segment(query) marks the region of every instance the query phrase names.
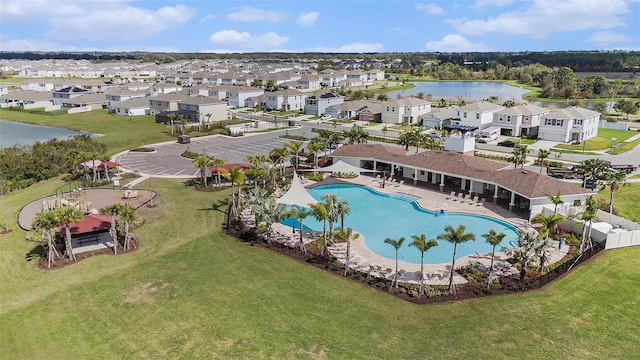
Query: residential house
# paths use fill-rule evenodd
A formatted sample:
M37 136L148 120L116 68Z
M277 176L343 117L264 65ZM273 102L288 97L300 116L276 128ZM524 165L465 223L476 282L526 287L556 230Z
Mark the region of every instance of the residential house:
M385 78L385 72L382 70L373 69L371 70L366 71L367 79L370 81L384 80Z
M382 121L382 105L379 103L369 102L369 103L360 108L357 112L359 121L371 121L381 123Z
M327 106L324 111L325 115L330 116L337 119L352 118L358 118L358 111L368 106L373 103L371 101L363 100L353 100L351 101L345 101L341 103L334 105Z
M239 86L226 86L227 101L229 106L238 107L243 107L246 99L264 94L264 90L260 88L255 87Z
M247 108L252 108L259 107L257 108L262 109L266 108L266 96L264 95L259 95L261 96L252 97L245 100L245 102L244 106Z
M312 95L307 97L305 101L304 109L304 113L308 115L320 116L326 112L326 108L330 106L335 105L342 104L344 101L344 97L330 92L319 95Z
M400 99L382 102L382 115L381 119L383 123L391 124L402 123L412 124L419 121L422 115L423 115L431 111L431 104L429 101L413 97L408 97Z
M452 125L461 125L465 126L476 127L480 130L482 130L493 125L493 114L505 108L504 106L499 105L486 101L480 101L460 106L452 120Z
M7 95L9 93L8 88L8 86L0 85L0 96L5 95Z
M34 107L45 107L53 105L51 93L47 92L36 91L30 90L24 91L21 90L17 91L9 92L8 94L0 96L0 104L3 104L3 107L10 106L28 106L30 105Z
M149 93L147 90L132 90L126 87L121 87L117 88L111 88L107 90L105 95L108 109L113 109L117 103L123 101L128 100L134 98L138 98L147 97Z
M227 106L226 102L209 97L201 96L197 96L193 97L188 97L178 102L178 111L191 111L195 112L194 117L189 117L190 121L204 123L227 120Z
M82 95L70 99L64 100L61 105L65 108L72 108L84 106L88 106L95 110L98 109L103 109L106 105L106 100L104 94L100 93L90 93Z
M317 90L321 89L321 77L317 75L305 75L296 81L296 88L302 91L308 92Z
M272 110L279 110L281 109L286 111L295 110L304 110L305 100L307 98L307 94L297 90L290 89L288 90L282 90L273 92L269 92L264 94L266 98L265 101L266 108Z
M70 99L82 95L90 93L88 90L79 88L80 87L68 87L58 90L57 90L52 93L53 99L53 105L62 105L63 102Z
M132 98L112 104L112 106L116 114L126 116L150 115L150 103L149 99L145 97L146 98Z
M549 113L551 110L530 104L525 104L516 106L505 108L494 113L493 118L493 127L501 127L501 135L512 136L516 136L518 137L523 135L530 136L537 136L542 116Z
M439 108L434 108L428 113L422 116L420 122L421 125L427 127L436 129L441 129L445 126L450 125L452 120L456 114L458 110L459 106L451 106L447 107Z
M178 102L188 97L188 95L184 93L180 92L165 94L160 94L156 96L148 98L150 110L150 115L155 116L163 112L170 111L174 111L178 110Z
M597 136L598 126L601 113L580 107L573 106L568 108L551 111L549 113L542 115L539 131L538 138L542 140L554 141L563 143L574 142L572 141L581 142Z
M34 80L29 80L22 82L20 86L23 91L31 90L34 91L44 91L48 92L54 90L55 87L54 82L45 80L37 79L32 79Z
M161 94L167 94L182 91L183 87L182 86L170 83L164 83L160 84L153 84L151 88L150 94L151 96L155 96Z

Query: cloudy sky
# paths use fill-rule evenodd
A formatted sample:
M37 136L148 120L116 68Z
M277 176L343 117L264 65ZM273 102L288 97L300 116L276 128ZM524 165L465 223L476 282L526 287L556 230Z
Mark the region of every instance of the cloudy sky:
M0 51L128 51L203 52L413 52L502 51L607 50L617 49L640 50L640 0L461 0L457 1L357 0L326 0L218 1L100 0L0 0Z

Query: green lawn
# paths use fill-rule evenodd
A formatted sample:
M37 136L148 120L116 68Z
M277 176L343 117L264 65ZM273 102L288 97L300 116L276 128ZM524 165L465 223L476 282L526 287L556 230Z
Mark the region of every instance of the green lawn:
M617 146L612 150L607 151L607 153L614 155L620 154L630 150L636 147L636 146L640 146L640 138L635 140L624 143Z
M639 358L640 331L637 275L640 271L640 247L609 251L543 290L518 295L431 306L416 306L277 254L233 240L221 233L224 207L218 206L227 199L228 192L200 193L175 180L149 180L141 186L159 191L158 207L139 211L147 223L134 232L143 239L139 251L119 256L97 256L56 271L38 271L33 261L25 261L25 255L35 244L24 241L22 230L0 236L0 359L65 358L103 358L316 359L433 359L537 359ZM10 219L15 219L17 210L26 202L50 193L60 183L56 179L5 196Z
M56 116L40 115L0 109L0 119L12 120L36 124L60 127L78 130L82 130L98 134L106 134L96 140L106 144L110 155L129 149L148 144L167 141L176 141L169 134L169 127L155 122L154 116L146 116L127 117L108 114L106 110L95 110L91 112Z
M640 197L640 183L633 183L629 182L619 188L614 194L614 207L617 213L621 216L637 223L640 223L640 202L637 201ZM608 188L601 191L597 194L597 198L603 198L608 205L610 198L610 192Z
M538 141L536 140L538 139L530 139L512 138L508 138L507 140L511 141L525 145L531 145Z
M612 138L616 137L615 144L618 144L631 137L638 134L639 132L619 130L599 128L597 136L587 140L584 146L584 150L606 150L611 148L612 144ZM583 148L583 144L574 145L568 144L560 144L553 147L555 148L572 150L577 151L581 151Z

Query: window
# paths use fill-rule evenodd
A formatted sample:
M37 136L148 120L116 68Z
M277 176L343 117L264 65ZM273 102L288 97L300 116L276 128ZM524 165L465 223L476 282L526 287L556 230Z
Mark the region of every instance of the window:
M465 118L467 118L467 114L465 111L463 114L464 119Z
M480 114L476 114L476 119L480 119Z
M421 175L425 175L425 171L424 170L420 170L419 173Z
M511 122L511 116L507 116L507 122Z

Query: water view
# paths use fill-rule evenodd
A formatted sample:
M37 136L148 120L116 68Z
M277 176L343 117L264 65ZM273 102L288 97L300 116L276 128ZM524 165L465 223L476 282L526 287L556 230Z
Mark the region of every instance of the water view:
M472 82L444 81L436 82L411 82L414 86L413 88L404 90L394 91L387 93L390 99L395 99L399 95L416 95L422 92L425 96L431 95L435 101L440 98L451 100L461 97L467 99L467 102L472 101L477 101L488 98L491 96L495 96L502 101L511 100L522 102L522 95L529 91L523 88L513 86L498 82L488 82L476 81Z
M84 134L81 132L67 129L45 126L2 120L0 118L0 149L11 147L17 145L29 145L35 143L36 141L45 142L51 139L56 138L62 140L66 139L70 136Z

